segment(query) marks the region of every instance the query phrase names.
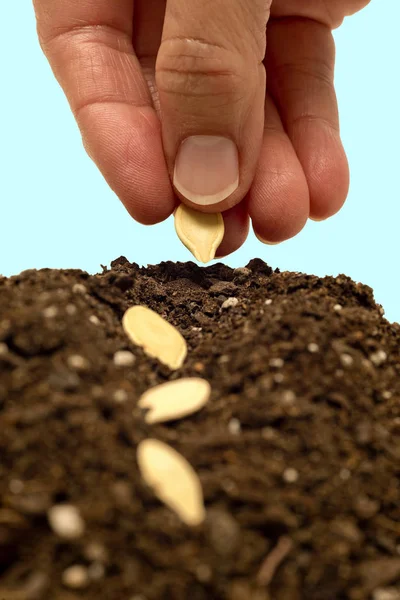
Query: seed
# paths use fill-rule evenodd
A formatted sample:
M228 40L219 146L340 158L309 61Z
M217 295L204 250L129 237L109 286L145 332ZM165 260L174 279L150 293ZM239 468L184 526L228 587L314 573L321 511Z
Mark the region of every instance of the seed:
M210 384L204 379L195 377L191 378L185 378L160 384L146 391L139 400L138 405L140 408L149 409L145 417L145 421L150 424L164 422L179 419L194 413L201 409L208 401L210 396L211 390Z
M137 451L137 458L142 477L148 486L152 488L156 496L180 517L182 521L191 526L199 525L205 518L205 510L203 500L203 495L200 481L197 475L185 458L169 446L156 439L146 439L139 444Z
M59 537L67 539L73 539L81 537L83 535L85 528L85 524L78 510L75 506L66 504L58 504L60 505L55 505L49 509L48 516L49 524L53 530Z
M187 346L185 340L176 328L169 323L158 314L145 306L137 305L128 309L125 313L122 320L123 329L132 342L142 347L144 351L150 356L156 358L171 369L175 370L181 367L186 357L187 351Z
M221 213L202 213L189 208L182 203L175 211L175 227L177 235L181 241L195 257L200 262L206 263L215 258L215 254L224 236L224 221Z

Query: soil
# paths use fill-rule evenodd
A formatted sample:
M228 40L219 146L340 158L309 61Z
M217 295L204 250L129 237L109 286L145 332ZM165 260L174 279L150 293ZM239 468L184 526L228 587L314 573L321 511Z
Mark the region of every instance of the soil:
M94 277L77 270L30 270L11 278L0 278L0 600L368 600L400 599L400 325L388 323L369 288L344 276L320 278L296 273L273 271L262 260L254 259L246 267L233 270L221 264L199 269L194 263L164 263L143 269L121 257ZM168 442L188 459L200 476L208 515L203 525L191 529L157 499L141 480L136 461L136 445L148 436ZM188 357L180 371L172 372L129 342L120 325L124 311L137 302L151 307L179 329L188 342ZM208 379L212 386L211 402L199 413L169 424L147 425L136 403L146 389L165 380L194 375ZM77 507L86 526L82 537L63 539L52 530L48 518L48 509L61 502ZM134 366L117 366L112 358L117 350L130 350L136 358ZM66 568L81 565L76 585L66 579ZM238 304L223 309L224 300L235 297Z

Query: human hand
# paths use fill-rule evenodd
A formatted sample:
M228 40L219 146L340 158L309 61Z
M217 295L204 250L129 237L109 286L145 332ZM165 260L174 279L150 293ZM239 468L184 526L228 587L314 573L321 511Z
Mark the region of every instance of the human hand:
M367 5L370 0L167 0L141 0L34 0L40 42L56 76L67 96L81 132L85 148L131 215L141 223L151 224L164 220L172 213L178 198L196 209L209 212L224 211L226 233L218 252L221 257L235 250L246 240L250 217L256 234L261 240L274 243L290 238L301 230L308 218L323 219L337 213L346 198L349 178L347 161L340 139L336 98L333 84L334 44L331 32L344 18Z

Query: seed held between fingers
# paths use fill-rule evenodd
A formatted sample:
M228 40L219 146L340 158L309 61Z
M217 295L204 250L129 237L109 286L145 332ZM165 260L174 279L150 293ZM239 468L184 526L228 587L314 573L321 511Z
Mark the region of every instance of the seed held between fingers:
M209 400L211 389L209 382L204 379L197 377L184 378L164 383L151 388L144 393L139 400L138 405L140 408L149 409L145 417L145 421L150 424L164 422L179 419L199 411Z
M186 459L170 446L156 439L146 439L139 444L137 450L137 460L141 474L146 484L153 489L154 495L176 513L183 522L190 526L197 526L205 520L205 512L202 487L198 476Z
M187 354L187 348L186 341L177 329L157 313L147 307L140 305L135 305L127 310L122 319L122 325L125 332L131 341L135 344L141 346L146 354L157 359L174 371L182 366Z
M182 204L175 210L175 227L177 235L181 241L200 262L206 263L214 259L217 250L224 236L224 221L221 213L201 213Z

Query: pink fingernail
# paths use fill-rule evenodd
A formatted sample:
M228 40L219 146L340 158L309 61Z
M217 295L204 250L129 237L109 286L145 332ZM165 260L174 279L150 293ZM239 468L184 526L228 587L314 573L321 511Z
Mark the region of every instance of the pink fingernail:
M196 135L189 137L181 143L176 159L173 182L176 189L187 199L196 204L204 206L218 203L230 196L239 187L239 164L237 147L232 140L219 136Z

